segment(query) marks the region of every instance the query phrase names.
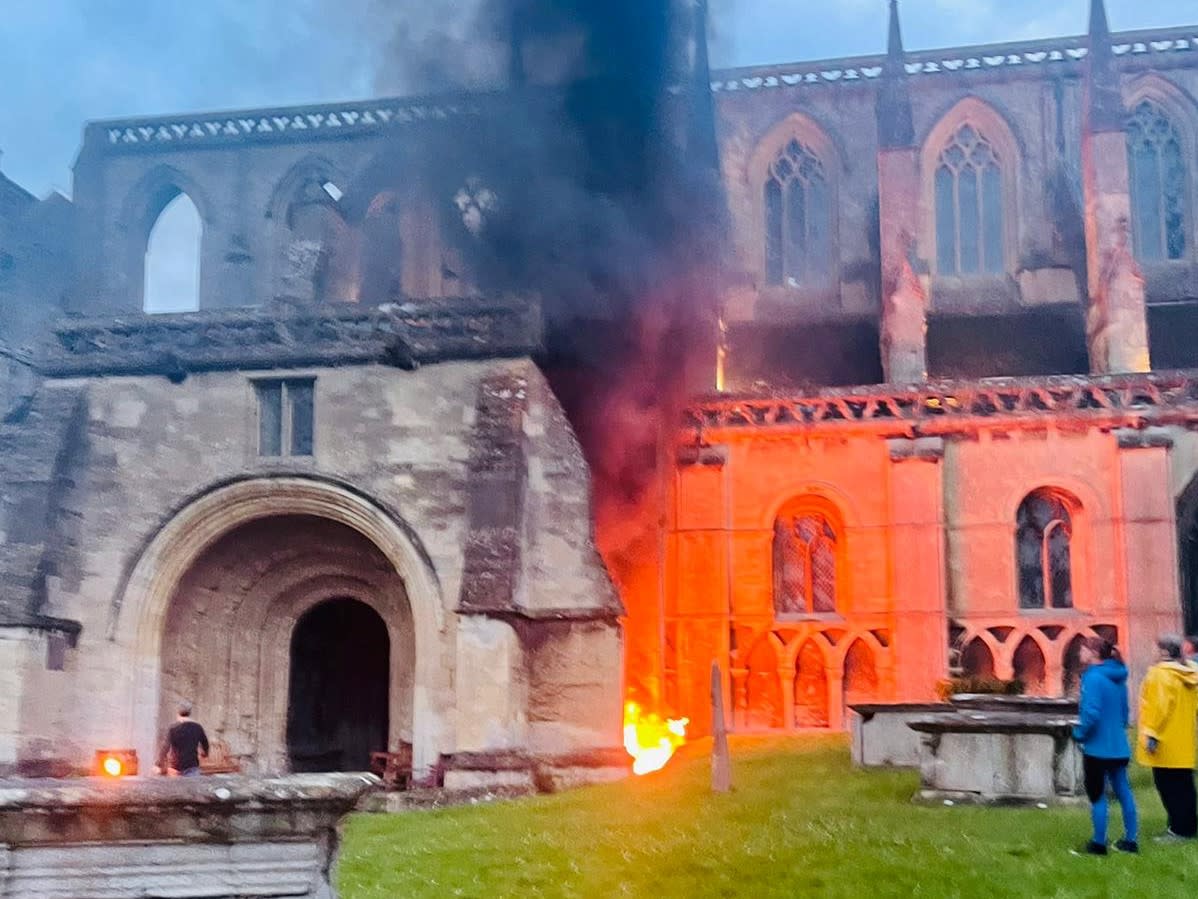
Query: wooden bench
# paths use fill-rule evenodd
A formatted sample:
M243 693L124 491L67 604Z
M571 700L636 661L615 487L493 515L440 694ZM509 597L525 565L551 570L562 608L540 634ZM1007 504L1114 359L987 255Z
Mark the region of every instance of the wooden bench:
M201 772L205 775L222 774L235 774L241 772L241 765L231 754L226 742L219 740L211 740L208 757L200 759Z
M412 774L413 756L411 744L401 743L396 752L371 752L371 771L382 779L386 790L405 790L410 787Z

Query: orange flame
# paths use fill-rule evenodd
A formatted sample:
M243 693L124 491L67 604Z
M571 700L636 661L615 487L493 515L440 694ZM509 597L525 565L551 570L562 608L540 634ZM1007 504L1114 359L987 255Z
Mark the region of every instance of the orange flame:
M680 746L686 742L686 728L690 721L686 718L664 720L655 713L645 713L637 703L629 701L625 704L624 725L624 741L625 749L633 759L633 772L637 775L643 775L662 769Z
M120 759L114 756L106 756L102 763L102 770L107 776L115 778L120 777L124 772L124 767Z

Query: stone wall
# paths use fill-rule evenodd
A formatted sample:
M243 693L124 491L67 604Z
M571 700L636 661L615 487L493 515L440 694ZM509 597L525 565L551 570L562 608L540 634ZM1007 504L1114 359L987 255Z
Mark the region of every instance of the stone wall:
M174 380L146 375L46 381L36 402L50 406L81 402L83 431L71 455L72 473L53 502L73 530L68 553L61 542L47 549L57 563L45 579L39 615L77 623L83 634L66 655L65 672L44 673L31 660L22 677L55 678L49 693L21 691L16 758L26 762L52 754L81 766L96 746L134 745L147 759L163 717L153 711L179 692L195 692L198 714L251 768L278 769L278 751L262 752L250 736L261 727L279 729L280 706L254 709L244 690L256 680L236 654L187 636L214 632L239 650L262 645L261 670L279 667L293 613L266 614L250 607L278 593L266 576L290 541L289 558L310 539L306 573L332 544L309 527L287 542L276 526L254 540L232 541L232 562L196 567L220 537L254 521L283 522L289 514L333 519L356 530L379 562L337 570L360 581L373 568L396 580L378 584L379 596L398 596L401 605L386 615L398 638L414 640L415 668L392 682L407 699L395 699L392 739L412 741L421 775L434 777L440 761L464 750L515 753L523 758L609 750L619 746L621 661L616 599L591 540L586 469L559 408L531 362L449 362L408 372L381 365L273 370L268 378L315 379L315 423L312 456L261 457L255 375L207 371ZM518 475L529 498L516 521L520 554L494 563L516 566L511 593L472 609L466 600L472 446L478 438L480 386L497 377L524 386L515 432L526 460ZM586 704L559 703L540 712L523 691L534 670L539 689L568 692L583 683ZM586 672L571 672L568 664L539 664L562 619L577 622L560 653L587 665ZM560 737L530 736L528 721L539 714L547 723ZM494 630L511 633L504 656L495 657ZM264 617L280 628L274 645L261 636ZM30 426L21 439L55 439L48 429ZM485 671L497 686L489 694L471 681ZM236 596L247 610L239 620L224 617ZM193 658L181 671L164 670L167 659ZM203 619L196 627L177 617L185 607ZM71 717L67 728L48 709L56 704Z
M1134 686L1155 657L1155 634L1177 629L1180 621L1175 493L1192 479L1195 448L1180 424L1198 415L1191 375L1177 376L944 383L909 392L829 391L806 398L724 396L692 406L680 443L664 600L663 651L670 713L690 716L700 731L708 725L707 670L714 657L727 673L732 724L744 730L844 726L843 707L856 702L923 702L935 698L937 682L954 672L1020 680L1031 694L1060 695L1077 688L1079 641L1096 633L1118 642L1130 661ZM1062 498L1068 510L1070 606L1023 608L1019 575L1019 508L1038 490ZM831 585L835 609L788 610L780 604L776 522L814 515L833 537L829 567L811 555L804 577Z
M50 322L62 314L66 295L73 282L75 209L61 194L53 193L40 202L0 175L0 348L6 344L14 350L27 351L39 341Z

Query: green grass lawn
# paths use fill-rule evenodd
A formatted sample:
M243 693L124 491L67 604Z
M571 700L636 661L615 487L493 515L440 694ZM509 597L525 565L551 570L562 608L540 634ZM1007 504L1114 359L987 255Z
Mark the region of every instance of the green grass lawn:
M489 805L387 816L359 815L349 821L340 867L340 885L345 899L409 897L866 897L1198 897L1198 846L1156 846L1150 838L1164 829L1164 817L1145 771L1137 768L1134 778L1142 817L1143 849L1139 857L1077 858L1068 853L1088 838L1088 810L919 807L909 802L919 779L909 772L859 772L851 768L845 739L836 737L734 739L734 793L711 795L706 744L692 746L660 774L564 794ZM1112 840L1121 834L1117 807L1112 809Z

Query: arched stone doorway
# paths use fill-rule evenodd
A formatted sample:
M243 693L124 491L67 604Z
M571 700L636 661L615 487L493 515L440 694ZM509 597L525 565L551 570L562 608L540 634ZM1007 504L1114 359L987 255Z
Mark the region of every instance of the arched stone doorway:
M291 770L364 770L370 753L412 740L415 639L412 618L403 579L379 549L356 530L334 521L310 515L279 515L245 523L228 531L199 555L180 580L170 602L163 634L159 728L164 727L179 699L192 701L198 719L250 771L268 772Z
M404 642L385 613L392 649L391 705L401 696L410 698L414 773L418 779L433 778L440 755L446 751L453 697L449 666L445 666L442 640L445 618L440 584L427 553L409 526L360 492L327 480L307 477L283 476L251 478L216 486L187 502L149 538L113 601L109 638L128 652L123 681L126 701L123 715L111 724L111 742L134 746L145 759L156 753L159 730L169 712L172 699L166 668L168 622L179 587L201 557L225 535L249 523L290 516L309 517L341 524L376 548L400 580L407 601L401 606L411 625L406 637L412 648L406 665L395 665L397 647ZM274 703L279 715L262 718L266 739L252 759L254 770L282 770L286 767L285 718L288 666L280 663L263 672L258 685L259 704ZM343 577L312 581L295 615L333 596L357 596L361 578L348 586ZM260 645L287 647L294 621L271 615ZM393 743L402 737L403 716L392 713L389 725ZM402 682L409 672L412 678L410 688ZM252 641L240 638L236 645L245 646Z
M329 771L368 770L371 753L388 745L390 644L385 622L369 605L352 598L331 599L306 612L296 624L291 638L286 742L291 771Z

